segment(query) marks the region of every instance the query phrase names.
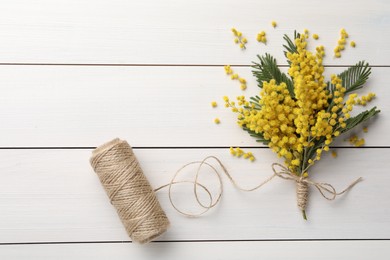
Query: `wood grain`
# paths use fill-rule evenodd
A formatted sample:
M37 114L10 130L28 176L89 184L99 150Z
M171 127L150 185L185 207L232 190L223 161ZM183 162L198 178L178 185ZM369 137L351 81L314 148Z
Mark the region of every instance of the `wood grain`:
M173 147L258 146L254 139L240 129L236 124L236 116L224 107L223 96L227 95L232 98L244 94L248 97L260 93L249 67L233 69L248 80L248 90L244 92L239 89L239 84L225 75L222 67L127 67L41 66L0 66L0 85L2 89L0 108L0 116L2 123L0 134L5 137L0 139L0 147L94 147L117 136L127 140L134 146L151 147ZM390 92L387 84L390 80L390 68L373 68L372 76L362 94L374 91L379 96L369 106L378 106L382 111L378 118L369 123L369 132L364 135L361 130L354 131L365 138L368 146L390 146L390 138L386 131L390 126L390 109L388 103ZM327 74L339 73L346 68L327 68ZM349 142L344 142L345 137L340 137L335 146L348 146ZM220 105L214 110L210 104L214 99ZM221 120L221 125L215 125L213 121L218 116Z
M313 180L332 183L338 191L359 177L363 177L364 181L360 183L345 195L332 202L326 200L312 187L308 211L309 221L304 221L296 205L295 184L277 178L259 190L251 193L240 192L229 183L226 176L222 176L224 184L224 192L222 203L203 217L193 219L182 216L175 212L169 203L166 190L159 192L158 197L171 222L171 228L159 240L220 240L267 239L389 239L390 230L389 215L390 203L388 199L390 195L388 185L390 178L385 169L389 168L389 149L361 149L345 148L336 150L340 154L336 160L328 155L311 170ZM44 242L113 241L128 241L129 239L116 213L88 162L91 150L0 150L0 170L3 180L0 185L0 243ZM135 152L153 188L169 182L175 171L187 162L203 159L207 155L213 154L221 159L239 184L247 188L255 186L272 174L271 163L275 161L275 155L268 149L253 150L257 160L253 163L240 159L232 158L227 149L136 149ZM200 210L195 204L191 184L173 188L173 200L183 209L194 213ZM200 180L210 187L213 194L217 192L217 179L206 169ZM193 179L196 167L192 167L183 172L182 180Z
M257 259L261 258L270 259L297 259L310 260L314 258L319 260L338 259L349 259L364 260L372 258L380 260L385 259L390 254L390 241L321 241L301 242L303 241L287 242L277 241L257 242L253 241L251 242L206 242L198 243L194 242L182 243L154 243L144 246L140 246L136 244L71 244L49 245L22 245L0 246L0 257L11 260L36 259L47 260L60 257L64 260L70 259L75 260L93 259L100 260L111 259L124 260L136 258L137 259L159 259L163 260L180 259L214 259L226 260L229 259L241 259L244 255L246 259Z
M159 1L93 0L2 0L0 6L0 175L0 259L260 259L387 259L389 254L390 212L389 168L390 142L388 133L390 105L389 77L390 2L386 0L327 1L315 0L236 1L230 0ZM135 152L154 187L167 183L174 172L183 164L213 154L222 159L238 182L247 187L263 180L271 173L270 164L275 161L275 155L265 148L253 149L257 159L253 164L231 157L223 147L259 145L235 125L234 115L222 107L221 97L241 95L239 86L224 76L222 66L226 64L240 65L235 70L249 81L246 95L254 95L258 90L251 75L249 66L257 54L272 53L281 65L287 65L281 47L283 34L292 35L295 29L301 31L306 28L320 36L318 41L310 40L309 49L322 44L328 52L324 60L328 74L338 72L360 60L367 60L375 67L367 89L361 93L375 91L379 97L372 103L382 110L381 116L369 123L369 132L365 135L358 128L355 132L366 139L366 148L349 148L343 137L335 143L339 156L336 160L327 155L311 172L314 180L332 183L339 190L361 175L365 179L346 195L333 202L326 201L311 188L307 222L303 221L296 207L294 184L278 179L253 193L238 192L225 178L223 199L220 205L202 218L190 219L178 215L169 204L166 190L159 192L158 196L172 223L172 227L158 242L142 247L128 242L128 238L113 208L88 162L91 148L117 136L125 139L138 148ZM355 50L348 45L340 60L333 58L333 50L343 26L357 45ZM176 202L190 210L195 210L191 200L191 186L174 188ZM234 45L231 26L241 31L250 40L244 52ZM268 45L257 44L255 36L261 30L267 31ZM201 179L215 188L216 180L207 174ZM209 103L214 100L219 101L219 107L213 110ZM212 122L218 116L222 122L218 127ZM279 22L276 30L271 27L271 20Z
M140 1L118 0L114 2L105 0L84 1L72 0L51 1L47 0L2 0L0 11L0 63L56 63L109 64L203 64L207 65L224 64L249 64L253 57L260 52L269 52L274 54L280 62L286 64L281 47L283 34L293 35L295 29L301 31L306 28L320 35L320 39L314 44L324 44L329 52L324 63L333 65L348 64L355 64L356 57L368 60L375 65L389 65L390 48L387 43L390 36L388 13L390 2L383 0L357 0L353 3L335 0L323 1L290 0L267 1L201 0L184 2L175 0L159 1L148 0ZM334 59L332 53L339 37L339 30L344 27L349 32L351 40L355 40L358 46L354 49L347 47L342 59ZM247 50L243 52L233 43L233 37L230 28L234 26L242 31L249 41ZM267 32L268 44L265 46L255 41L256 34L263 29ZM276 30L271 27L271 20L275 20L279 23Z

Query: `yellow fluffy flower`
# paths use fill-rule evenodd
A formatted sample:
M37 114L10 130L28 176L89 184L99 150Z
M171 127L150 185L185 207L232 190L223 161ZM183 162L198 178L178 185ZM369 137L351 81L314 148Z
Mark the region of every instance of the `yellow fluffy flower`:
M294 48L290 48L286 55L289 65L288 72L289 79L282 80L278 77L268 77L262 74L256 75L261 89L256 97L252 97L249 101L243 96L237 97L237 103L224 96L225 106L237 114L237 124L253 136L258 137L259 141L269 146L279 157L283 158L289 170L299 176L307 176L308 170L316 161L320 160L323 153L329 151L333 140L351 127L351 113L355 105L364 105L375 97L374 92L358 98L357 94L346 94L350 92L348 85L344 86L345 80L342 75L332 75L329 82L325 82L323 60L325 52L324 46L317 46L313 52L307 49L307 41L310 32L306 31L302 34L298 34L294 41ZM340 30L341 37L335 50L335 55L339 56L344 47L349 36L345 30ZM264 67L272 63L272 57L266 55L260 58L262 64L257 64L260 72L264 72ZM229 66L224 69L233 79L237 80L242 84L246 84L246 80L233 72ZM232 148L231 154L251 160L253 155L241 151L236 148ZM258 41L266 43L265 34L264 30L257 35ZM364 145L364 139L352 139L352 143L357 146ZM317 34L313 34L313 38L318 38ZM332 151L332 156L335 157L336 153ZM247 85L241 85L243 89ZM276 74L282 72L272 72ZM284 77L288 78L284 73Z
M258 33L256 38L258 42L266 43L267 42L266 35L265 31L260 31L262 32Z
M225 97L225 106L231 107L232 111L238 114L238 125L256 134L261 133L264 139L268 141L268 145L279 157L283 157L290 170L298 174L303 174L304 169L321 158L322 151L327 151L334 138L340 134L340 130L346 126L345 120L349 117L349 113L356 102L357 94L349 95L348 100L344 103L344 94L346 90L342 85L342 81L336 74L331 77L332 93L329 92L324 76L323 58L325 54L323 45L318 47L314 53L307 49L308 32L295 39L297 51L286 55L290 64L288 72L293 81L294 89L294 99L290 94L286 82L278 83L273 79L267 82L263 82L259 97L260 97L258 107L255 107L245 100L243 96L237 98L237 105ZM323 140L323 145L316 148L317 152L314 158L303 158L308 151L313 148L317 140ZM259 37L265 36L265 32L260 32ZM332 100L331 105L328 100Z
M234 43L239 44L240 48L242 49L246 49L246 43L248 42L247 38L243 37L242 32L238 31L236 28L232 28L231 30L234 36L235 36L234 41Z
M236 73L234 73L234 72L230 65L225 65L224 68L226 74L229 75L232 80L238 80L240 83L240 88L241 90L245 90L247 87L247 83L245 79L241 77Z
M248 159L252 162L256 159L255 158L252 152L245 152L245 151L238 147L234 148L235 147L230 147L230 153L233 157L234 156L241 158Z
M338 44L334 50L334 54L336 58L340 58L341 56L341 51L345 49L346 42L347 42L346 40L349 36L345 29L341 29L340 34L340 39L338 40ZM351 46L354 47L355 47L355 43L353 42L351 42Z

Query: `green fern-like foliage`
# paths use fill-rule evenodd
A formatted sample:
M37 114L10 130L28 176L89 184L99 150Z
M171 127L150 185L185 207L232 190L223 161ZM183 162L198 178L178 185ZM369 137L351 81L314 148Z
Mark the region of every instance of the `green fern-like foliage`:
M292 98L294 98L294 84L293 80L280 70L275 59L268 53L262 56L258 55L259 62L253 62L252 68L253 68L252 72L256 79L259 87L262 88L264 82L268 82L273 79L278 84L283 82L286 84ZM342 86L346 89L345 94L350 93L362 88L368 80L371 73L371 69L368 63L364 61L359 61L358 63L350 67L337 76L342 80ZM377 115L381 111L374 107L372 109L364 111L357 115L346 120L346 127L341 129L341 133L347 132L362 123ZM301 35L295 31L293 40L286 34L283 38L286 43L283 47L285 48L284 53L286 57L288 53L297 53L297 47L294 40L300 37ZM245 127L242 128L246 131L259 142L268 145L269 141L264 139L263 133L257 133ZM261 109L260 98L259 96L250 97L250 103L253 109L259 110ZM322 145L326 138L321 139L316 141L314 146L309 149L308 153L309 159L315 153L316 149ZM329 93L333 93L336 88L331 82L327 82L327 88ZM335 105L332 98L328 100L329 104L328 111ZM290 64L289 59L288 62Z
M368 120L376 115L381 111L374 107L372 109L362 112L356 116L350 118L346 120L346 127L340 131L342 132L340 133L344 133L352 129L358 125Z
M297 48L293 40L290 39L288 35L285 34L283 37L283 39L287 42L285 43L287 44L282 46L285 48L284 54L286 58L287 57L287 53L294 53L298 52L297 49ZM295 31L294 32L294 40L298 38L300 38L301 35ZM290 61L288 60L287 61L290 65Z
M277 67L276 59L271 56L271 55L267 53L263 56L256 55L260 61L259 63L253 62L252 71L253 74L256 78L259 87L262 88L263 86L263 82L268 82L273 79L275 80L277 84L281 84L283 81L287 85L287 89L288 89L291 96L294 97L294 87L293 82L286 74L281 72L278 66Z
M346 90L345 94L354 92L359 89L363 88L369 77L371 73L371 69L368 63L364 61L359 61L358 63L350 67L343 72L337 76L342 80L342 85ZM342 129L341 133L347 132L355 127L360 124L375 116L381 111L375 107L371 109L362 112L356 116L349 118L346 122L346 128ZM332 94L335 89L335 85L329 82L327 84L328 89ZM328 111L334 104L332 98L330 101L330 105Z
M368 63L364 61L359 61L357 64L349 68L340 74L338 75L342 80L342 86L346 88L346 93L352 92L362 88L368 79L371 73L371 68L370 68Z
M370 68L368 63L364 61L359 61L358 63L353 66L350 67L343 72L338 75L338 76L342 81L342 86L347 89L346 90L345 94L350 93L359 89L363 87L367 80L368 80L371 73L371 68ZM332 93L333 93L335 89L335 85L328 81L327 86L328 90Z
M260 100L261 99L257 94L256 96L250 97L250 101L249 101L252 106L253 103L254 107L253 108L257 110L260 110L261 109ZM245 108L247 108L246 106Z
M261 134L263 133L256 133L256 132L251 130L246 127L243 127L243 130L247 131L252 138L253 136L256 140L256 142L263 143L264 145L268 145L270 141L263 138L265 137Z

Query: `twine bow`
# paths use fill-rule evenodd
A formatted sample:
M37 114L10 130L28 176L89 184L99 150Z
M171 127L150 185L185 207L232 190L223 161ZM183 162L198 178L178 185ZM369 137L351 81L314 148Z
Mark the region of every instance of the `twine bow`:
M288 180L293 180L297 182L298 183L306 183L306 184L315 186L317 189L325 199L329 200L333 200L339 195L341 195L349 190L355 185L359 182L363 180L363 179L364 178L360 177L349 185L349 186L342 191L341 192L337 192L335 188L330 184L328 183L316 182L308 178L302 177L300 177L290 171L284 166L278 163L273 163L272 166L275 175L283 179ZM280 172L275 169L275 165L283 169ZM326 195L326 193L330 194L331 196Z
M324 198L328 200L334 200L338 196L348 191L355 185L359 182L363 180L362 177L360 177L349 185L349 186L342 191L338 193L335 188L331 184L327 183L320 182L316 182L312 180L307 177L298 176L292 172L286 167L278 163L273 163L272 167L274 175L286 180L291 180L297 182L297 203L303 214L304 219L307 219L305 211L307 205L308 195L308 186L312 185L317 188L317 189ZM277 167L281 168L279 171L275 168Z

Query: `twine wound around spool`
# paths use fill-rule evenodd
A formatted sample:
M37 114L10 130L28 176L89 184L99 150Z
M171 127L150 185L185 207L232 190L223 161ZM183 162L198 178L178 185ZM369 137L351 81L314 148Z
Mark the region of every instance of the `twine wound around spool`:
M125 141L117 138L104 144L93 151L90 162L94 170L97 174L112 204L116 209L119 216L128 234L133 241L143 244L148 242L159 236L166 231L169 225L169 221L165 213L162 209L150 184L146 178L129 144Z

